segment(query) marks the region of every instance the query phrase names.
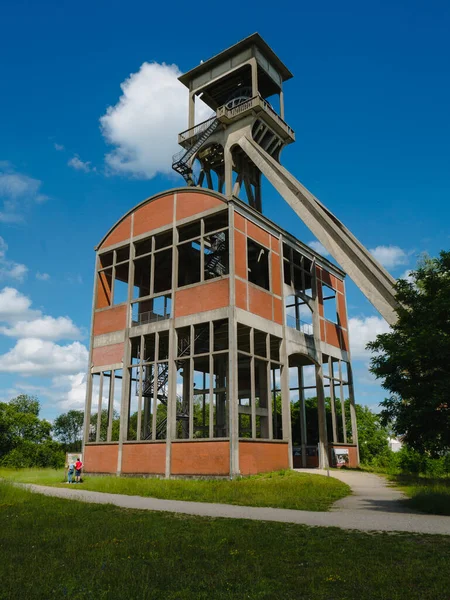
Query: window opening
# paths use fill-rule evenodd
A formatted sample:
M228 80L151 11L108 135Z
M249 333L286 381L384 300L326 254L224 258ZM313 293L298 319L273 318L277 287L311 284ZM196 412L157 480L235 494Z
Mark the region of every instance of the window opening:
M247 238L247 248L248 270L248 280L252 283L267 290L270 290L269 272L269 250L258 244L249 238Z
M324 315L326 319L334 323L338 323L337 303L336 298L336 291L330 287L322 283L323 304L324 308Z

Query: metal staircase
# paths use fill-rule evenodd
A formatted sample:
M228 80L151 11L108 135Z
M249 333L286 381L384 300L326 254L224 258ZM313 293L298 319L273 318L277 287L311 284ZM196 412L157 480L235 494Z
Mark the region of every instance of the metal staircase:
M195 143L188 149L184 149L180 152L174 155L172 159L172 168L177 172L182 175L188 185L193 187L195 184L192 169L189 163L190 160L217 128L221 122L215 116L210 119L198 125L194 130L193 134L199 136Z
M212 246L211 249L211 253L205 260L205 271L213 277L219 276L225 274L226 270L227 270L226 265L223 264L222 259L225 253L227 253L227 243L226 236L225 232L220 232L216 235L218 240L216 247Z

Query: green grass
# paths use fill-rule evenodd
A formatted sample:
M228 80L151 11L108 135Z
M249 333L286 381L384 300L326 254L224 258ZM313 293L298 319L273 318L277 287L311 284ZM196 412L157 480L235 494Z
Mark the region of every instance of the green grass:
M450 478L437 478L435 479L421 476L405 475L391 475L387 478L401 488L409 498L405 502L412 508L429 514L446 515L450 516Z
M65 598L75 600L268 600L448 600L450 585L450 537L382 533L370 534L276 523L226 519L214 519L119 509L113 506L93 505L43 496L0 482L0 600L60 600Z
M94 491L168 499L231 504L247 506L274 507L313 511L327 511L334 502L350 494L350 487L335 479L317 475L303 474L291 471L281 471L272 473L233 480L168 480L151 478L100 476L87 476L78 488ZM46 485L63 485L64 472L49 469L37 470L10 471L0 468L0 477L16 481Z

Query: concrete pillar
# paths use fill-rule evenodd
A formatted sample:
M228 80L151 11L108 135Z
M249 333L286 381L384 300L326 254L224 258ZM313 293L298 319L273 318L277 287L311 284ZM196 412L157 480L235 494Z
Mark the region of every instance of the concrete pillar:
M339 360L339 369L340 391L340 397L342 417L343 437L343 442L347 444L346 416L345 411L345 406L344 389L342 381L342 371L341 360Z
M239 461L239 426L238 403L238 380L237 357L237 321L235 311L233 308L229 322L229 417L230 461L230 477L233 478L240 474ZM229 255L233 256L233 252Z
M350 404L350 414L351 418L352 438L353 442L357 447L357 458L358 466L360 461L359 448L358 435L356 414L355 401L354 389L353 380L353 376L351 362L347 363L348 377L348 384Z
M299 401L300 424L301 444L302 467L306 468L307 464L306 457L307 435L306 412L305 401L304 388L303 371L301 366L297 368L298 370Z
M195 94L189 94L189 104L188 129L194 128L195 124Z
M315 366L316 378L317 401L318 405L318 419L319 439L319 443L318 447L319 451L319 468L324 469L329 466L328 455L327 428L326 421L325 400L323 382L323 369L321 363Z
M279 100L280 98L280 115L283 120L285 119L284 99L284 94L282 89L280 89Z
M330 387L330 402L331 406L332 426L332 438L334 443L338 442L337 425L336 412L335 397L334 378L334 374L333 361L331 355L328 358L328 367Z

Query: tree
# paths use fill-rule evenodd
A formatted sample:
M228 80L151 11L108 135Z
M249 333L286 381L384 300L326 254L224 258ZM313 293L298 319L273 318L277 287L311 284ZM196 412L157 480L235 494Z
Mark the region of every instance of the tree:
M449 398L450 382L450 252L441 251L439 258L423 258L411 275L411 281L399 280L396 285L396 297L399 303L398 320L389 333L378 335L375 341L367 345L375 354L371 360L371 372L381 379L383 387L392 394L381 403L383 409L381 414L384 423L391 422L395 434L404 436L405 443L420 452L427 452L434 457L450 451L450 402Z
M82 436L84 417L84 412L80 410L71 410L66 413L59 415L55 420L53 430L56 438L66 445L66 447L74 452L81 450Z
M52 466L56 467L64 463L64 454L59 444L51 439L51 424L44 419L39 419L39 400L35 396L21 395L6 403L0 403L0 464L13 467Z

